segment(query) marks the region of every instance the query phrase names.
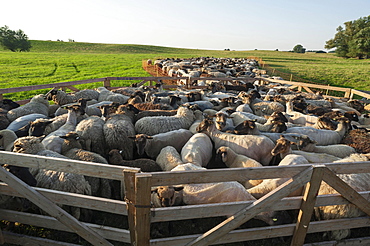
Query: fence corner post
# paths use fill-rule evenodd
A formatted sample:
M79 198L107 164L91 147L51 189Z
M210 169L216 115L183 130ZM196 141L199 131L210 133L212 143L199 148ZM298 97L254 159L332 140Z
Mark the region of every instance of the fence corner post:
M151 205L151 182L152 174L141 174L136 176L135 183L135 193L136 201L135 205L136 210L135 217L135 227L136 231L135 236L136 245L145 246L150 246L150 227Z
M110 80L107 76L106 79L105 77L103 84L104 82L103 86L107 88L111 87Z

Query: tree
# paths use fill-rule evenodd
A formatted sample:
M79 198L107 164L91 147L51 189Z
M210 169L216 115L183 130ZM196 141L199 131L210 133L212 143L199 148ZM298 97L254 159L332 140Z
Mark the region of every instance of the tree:
M326 41L325 49L329 49L336 48L336 54L341 57L345 57L361 58L370 58L370 16L367 17L363 17L353 21L349 21L344 23L344 27L340 26L336 29L337 31L333 39Z
M6 49L8 49L14 52L19 51L29 51L32 46L31 47L31 42L29 41L27 36L23 31L19 29L18 31L10 30L8 26L5 26L0 28L0 45L4 47Z
M305 53L306 49L300 44L298 44L293 48L293 52L298 53Z

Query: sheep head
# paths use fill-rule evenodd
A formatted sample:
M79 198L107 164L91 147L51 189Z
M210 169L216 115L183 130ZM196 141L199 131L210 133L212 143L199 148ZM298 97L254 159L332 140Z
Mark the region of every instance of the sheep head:
M152 199L153 204L157 207L166 207L178 205L182 204L182 193L183 187L163 186L159 186L159 187L152 191Z
M153 139L153 137L145 134L138 134L135 136L129 136L130 139L133 139L137 148L137 152L139 156L142 156L144 153L146 144L148 139Z

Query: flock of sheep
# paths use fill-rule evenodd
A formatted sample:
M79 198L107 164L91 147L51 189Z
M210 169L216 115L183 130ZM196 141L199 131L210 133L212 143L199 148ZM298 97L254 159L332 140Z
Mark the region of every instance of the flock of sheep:
M88 89L69 94L56 88L43 95L35 95L28 104L21 106L7 99L1 101L0 128L0 146L6 151L142 168L143 172L176 171L222 168L259 167L271 165L288 165L316 163L369 161L369 137L367 130L370 126L370 120L366 112L364 103L358 100L325 99L319 94L297 92L279 84L261 84L257 81L253 84L240 82L237 86L214 81L208 84L208 89L201 89L164 91L159 83L154 89L145 86L121 88L111 91L103 87L92 90ZM169 186L153 187L152 202L156 207L256 200L286 181L286 179L265 180L248 180L244 182L226 182L207 184L187 184L175 187ZM9 170L31 185L58 190L122 200L120 185L110 180L57 171L32 169L21 172L14 167L8 166ZM197 58L183 61L165 60L154 62L170 73L194 74L189 69L210 74L223 73L227 76L254 76L258 65L256 61L244 59L223 59ZM318 207L316 215L323 219L357 217L365 214L352 205ZM370 173L338 175L357 191L370 190ZM269 224L277 223L273 213L263 213L257 217ZM338 240L349 236L349 230L331 231L331 238ZM323 182L318 194L332 194L336 191ZM77 219L83 215L79 208L67 207ZM0 204L5 205L10 198L0 195ZM298 190L290 195L300 195L302 191Z

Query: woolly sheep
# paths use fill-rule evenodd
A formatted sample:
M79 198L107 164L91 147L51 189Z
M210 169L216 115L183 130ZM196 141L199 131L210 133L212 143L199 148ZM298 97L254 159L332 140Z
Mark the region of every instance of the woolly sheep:
M65 92L56 88L51 89L46 95L48 100L52 100L55 104L60 106L72 103L79 101L77 100L83 98L89 100L93 100L91 99L97 100L99 96L99 92L95 90L89 89L82 90L71 94L68 94Z
M87 195L91 195L91 188L90 184L86 181L83 175L65 172L55 171L42 169L40 170L34 170L33 174L37 182L38 187L68 192ZM27 136L17 139L14 143L14 147L13 152L47 156L60 158L67 159L67 157L61 155L55 152L46 150L44 146L41 142L42 138L31 136ZM72 215L78 219L80 216L80 208L72 208Z
M120 150L114 149L109 152L109 163L111 164L123 166L132 167L136 167L141 169L141 171L146 172L153 172L162 171L161 167L157 164L154 160L145 158L141 158L133 160L124 160L122 157L122 151Z
M142 118L146 117L155 116L173 116L177 114L177 110L146 110L139 112L135 117L135 122Z
M183 164L182 159L178 151L172 146L167 146L163 148L162 149L156 159L156 163L160 166L163 171L170 171L177 166Z
M194 112L186 107L179 107L176 116L161 116L145 117L139 120L135 124L135 129L137 133L141 133L149 135L149 136L173 130L182 129L188 129L194 121L195 117Z
M71 159L84 161L98 163L108 164L108 162L105 158L98 154L90 151L83 150L81 145L79 141L80 139L79 135L75 132L70 132L65 135L58 137L64 140L62 146L61 154ZM95 196L99 196L107 198L111 198L112 193L111 192L111 186L110 181L106 179L93 177L85 176L85 178L89 183L91 187L91 193Z
M128 136L132 139L134 139L136 145L138 156L143 156L145 152L149 158L155 159L158 155L160 153L161 149L167 146L173 146L179 153L183 147L192 136L193 135L189 130L183 129L178 129L180 130L175 130L157 134L152 136L149 136L145 134L138 134L135 136Z
M10 121L13 121L18 118L22 116L35 113L42 114L48 117L48 113L49 103L48 101L43 94L41 94L33 97L30 101L30 102L20 107L12 109L13 110L8 111L7 116Z
M202 133L196 133L191 137L183 147L181 150L181 158L184 163L191 163L197 165L201 167L206 167L210 160L211 160L212 156L213 145L210 139L206 134Z
M134 142L128 137L135 135L135 130L133 122L135 113L137 113L137 109L131 105L121 105L119 111L117 108L117 113L112 114L108 116L104 125L103 130L108 149L108 151L112 149L116 149L123 150L123 156L125 160L129 160L133 159Z
M119 103L123 104L127 102L129 98L130 97L121 94L112 92L107 89L104 87L99 87L96 89L99 93L99 97L98 100L99 102L106 101L110 101Z

